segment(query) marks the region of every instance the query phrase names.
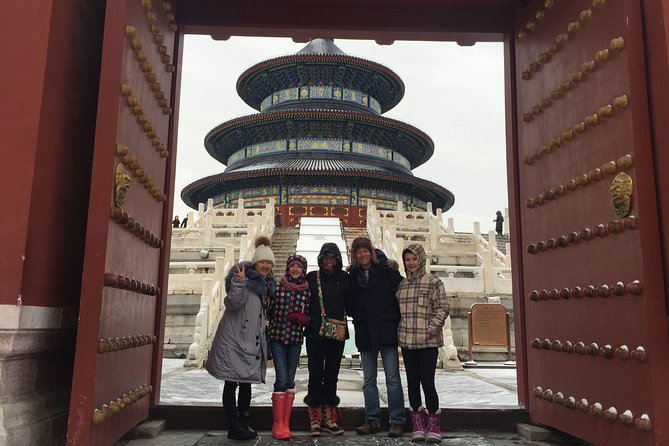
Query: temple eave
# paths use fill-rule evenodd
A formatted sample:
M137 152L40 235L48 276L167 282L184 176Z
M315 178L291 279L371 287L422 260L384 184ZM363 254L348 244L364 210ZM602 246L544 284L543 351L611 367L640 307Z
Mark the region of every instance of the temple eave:
M315 121L323 123L323 127L327 127L328 122L346 126L346 131L353 133L355 126L359 126L361 133L374 135L366 138L361 138L363 142L374 142L380 137L375 134L375 129L387 132L400 132L404 135L407 142L414 142L398 147L386 147L390 149L398 149L411 162L411 168L415 168L428 160L433 154L434 144L431 138L425 133L419 129L403 122L381 116L346 111L332 110L285 110L249 115L228 121L212 129L205 137L205 148L211 156L222 163L227 164L230 155L248 145L261 142L266 142L269 138L265 135L270 134L277 139L283 139L293 137L314 138L307 133L301 134L295 129L296 123L311 123ZM345 138L344 129L333 134L323 134L330 138ZM264 127L269 126L254 138L252 130ZM243 142L232 143L229 139L238 137L248 138ZM410 147L415 148L412 152Z
M285 70L296 70L298 66L311 66L315 65L332 66L343 66L380 75L391 88L394 93L382 100L382 111L385 112L391 109L400 102L403 97L405 89L404 83L398 75L386 66L369 60L345 54L299 54L287 55L263 61L249 68L239 76L236 87L239 95L250 107L258 109L260 105L260 97L268 92L254 95L247 91L257 78L262 75L271 76L278 76L278 72ZM282 88L293 86L292 83L278 83L275 79L273 86L278 85Z
M182 199L190 206L194 208L201 201L200 196L212 197L227 190L235 190L252 185L282 185L312 184L314 178L319 178L321 183L327 185L343 185L383 189L406 193L418 197L427 202L433 202L433 209L440 208L444 211L448 210L454 203L454 196L450 191L430 181L411 176L406 176L366 171L351 172L313 171L308 172L291 170L272 170L270 171L256 171L225 173L215 175L201 179L185 187L182 191Z

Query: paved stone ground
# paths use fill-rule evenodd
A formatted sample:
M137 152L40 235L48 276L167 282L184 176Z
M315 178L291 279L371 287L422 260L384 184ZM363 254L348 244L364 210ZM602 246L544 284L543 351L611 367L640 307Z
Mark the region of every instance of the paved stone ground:
M456 372L447 372L438 368L435 380L442 408L453 408L490 406L505 407L518 407L515 368L477 368ZM163 362L163 380L161 386L161 404L172 405L221 405L223 382L212 377L203 369L186 369L181 367L183 360L166 358ZM364 407L362 392L362 369L340 369L338 388L342 407ZM268 368L265 385L253 385L251 405L262 406L271 406L271 395L274 372L273 368ZM304 368L299 368L296 375L296 406L304 406L302 399L305 394L308 380L308 371ZM382 407L387 407L387 394L385 386L385 376L381 370L377 379ZM405 376L402 370L401 375L405 392L405 400L408 405Z
M202 432L190 431L167 431L153 439L146 439L117 442L117 446L217 446L240 445L266 446L273 445L282 445L353 446L364 446L373 445L380 446L403 445L428 445L432 443L411 443L409 434L405 434L402 438L394 439L379 435L373 436L361 436L348 432L342 436L323 436L317 439L310 438L306 432L294 432L295 438L289 442L272 439L270 432L261 432L257 439L245 441L228 440L225 432L219 431ZM570 446L577 446L578 443L560 442L528 441L513 433L495 432L443 432L441 446L551 446L555 445Z
M475 368L457 372L437 371L436 384L439 394L441 408L481 407L517 407L516 374L514 368ZM317 439L310 438L307 432L293 432L296 436L290 443L273 439L269 432L261 432L257 439L244 442L227 439L225 431L193 431L173 430L164 432L154 439L121 440L116 446L218 446L246 444L256 446L279 445L313 445L324 446L411 445L410 434L406 433L402 438L392 439L382 434L375 436L360 436L351 431L340 437L325 435ZM212 377L203 369L185 369L181 367L183 360L166 358L163 362L163 380L161 386L161 404L174 405L221 405L222 382ZM575 446L581 443L564 439L561 443L524 440L516 433L501 432L443 432L442 446L547 446L552 445ZM342 407L363 407L362 386L362 371L358 369L342 369L339 378L339 391ZM271 395L274 371L269 367L265 385L253 385L252 405L271 406ZM296 375L297 395L295 406L303 406L302 397L306 391L308 373L306 369L300 368ZM387 408L387 395L383 372L379 371L378 380L381 405ZM405 376L402 372L403 383L406 392Z

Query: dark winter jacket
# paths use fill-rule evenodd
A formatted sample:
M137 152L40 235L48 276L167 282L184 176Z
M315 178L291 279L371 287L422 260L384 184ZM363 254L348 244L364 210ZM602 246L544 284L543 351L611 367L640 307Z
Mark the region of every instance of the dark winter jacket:
M368 278L358 263L354 263L349 271L351 282L354 292L354 308L352 314L355 331L356 348L360 351L375 351L385 347L396 347L398 343L397 332L401 316L399 306L395 294L399 284L403 278L395 269L388 267L386 254L377 249L376 256L378 263L372 263Z
M318 257L321 285L326 316L340 320L344 320L350 313L352 304L352 290L348 274L342 270L341 252L335 243L325 243L322 247ZM311 299L309 308L310 316L310 322L305 331L305 336L318 336L321 323L321 308L319 300L319 291L317 281L317 271L312 271L306 276L311 292ZM328 253L333 254L337 260L337 265L335 268L334 274L329 276L323 273L322 266L322 258ZM346 338L349 338L348 327L346 330Z
M265 322L263 311L267 301L274 293L274 276L263 277L255 271L251 263L243 262L246 278L242 279L235 276L237 265L231 268L225 278L225 287L227 294L224 300L225 310L219 323L205 366L207 371L217 379L246 383L264 383L267 361L267 345L265 335Z

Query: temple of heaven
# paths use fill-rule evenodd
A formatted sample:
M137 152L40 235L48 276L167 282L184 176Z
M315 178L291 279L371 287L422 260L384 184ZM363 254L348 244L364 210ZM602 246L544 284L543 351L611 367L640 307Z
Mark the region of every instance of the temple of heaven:
M381 116L402 100L405 86L398 75L383 65L346 54L329 39L314 39L296 54L263 61L247 69L238 79L237 90L241 98L260 113L231 120L212 129L205 138L205 147L209 154L228 168L222 173L200 179L184 187L181 196L185 203L193 208L211 198L215 207L236 207L241 197L245 207L262 207L273 197L281 213L284 225L295 225L302 216L339 217L346 226L364 226L366 222L366 206L374 204L380 210L395 210L399 201L408 210L426 210L428 201L445 212L454 204L454 196L450 191L432 182L415 177L410 170L428 161L433 153L434 145L430 137L411 125Z

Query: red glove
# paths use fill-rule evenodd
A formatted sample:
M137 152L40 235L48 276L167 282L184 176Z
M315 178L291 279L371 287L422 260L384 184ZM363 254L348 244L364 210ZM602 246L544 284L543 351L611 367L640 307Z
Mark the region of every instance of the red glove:
M288 321L289 321L296 324L301 327L302 327L306 326L309 322L309 317L307 314L295 312L294 313L290 313L288 316Z

